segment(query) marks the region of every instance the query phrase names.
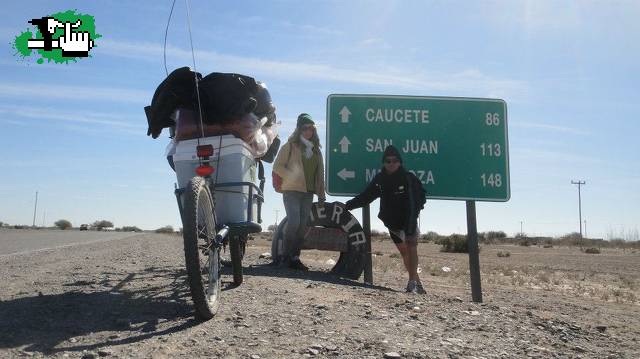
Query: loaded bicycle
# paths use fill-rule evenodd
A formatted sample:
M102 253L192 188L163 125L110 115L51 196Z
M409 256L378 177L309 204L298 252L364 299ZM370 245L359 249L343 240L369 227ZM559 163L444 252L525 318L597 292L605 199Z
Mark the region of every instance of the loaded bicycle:
M187 278L197 317L206 320L214 317L220 304L221 286L221 253L228 246L234 285L240 285L243 281L242 263L249 234L261 232L261 210L264 199L264 170L261 161L272 162L279 145L276 130L274 107L265 85L243 75L213 73L201 79L187 68L175 70L158 88L151 105L146 108L150 135L156 138L163 128L170 127L172 140L167 149L166 156L177 177L175 194L183 226L183 238ZM195 87L189 88L189 81L195 79Z

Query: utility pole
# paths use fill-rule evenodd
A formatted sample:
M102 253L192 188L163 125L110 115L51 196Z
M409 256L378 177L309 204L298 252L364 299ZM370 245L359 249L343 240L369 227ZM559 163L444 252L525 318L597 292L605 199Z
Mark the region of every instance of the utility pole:
M279 210L276 209L275 211L276 215L275 225L277 228L278 224L278 218Z
M36 213L37 209L38 195L38 191L36 191L35 200L34 209L33 220L32 227L35 227Z
M523 221L520 221L520 234L523 235Z
M580 181L582 180L574 181L572 179L571 184L578 185L579 203L579 220L580 234L581 244L582 242L582 237L583 239L582 230L582 226L581 207L581 185L585 185L587 181Z

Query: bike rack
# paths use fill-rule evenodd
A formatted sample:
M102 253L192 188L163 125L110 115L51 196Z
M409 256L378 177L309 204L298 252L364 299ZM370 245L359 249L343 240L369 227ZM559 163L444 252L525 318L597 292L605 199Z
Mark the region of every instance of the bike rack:
M227 227L230 235L242 235L252 233L257 233L262 231L261 222L262 224L261 212L262 204L264 201L264 197L260 188L255 184L251 182L226 182L224 183L219 183L213 186L209 185L212 195L214 195L214 209L215 207L215 189L229 187L241 187L248 186L249 191L248 195L247 216L247 221L242 222L238 222L218 224L217 231ZM183 212L182 203L180 199L181 196L188 188L176 188L174 192L175 193L181 218L182 219ZM255 200L257 203L257 221L254 221L252 208Z

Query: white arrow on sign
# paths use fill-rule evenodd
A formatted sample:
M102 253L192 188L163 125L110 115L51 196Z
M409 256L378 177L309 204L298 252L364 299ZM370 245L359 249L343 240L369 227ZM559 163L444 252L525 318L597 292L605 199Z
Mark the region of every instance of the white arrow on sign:
M343 123L347 123L349 120L349 116L352 114L346 106L343 106L343 107L339 113L341 116L341 122Z
M352 143L345 137L347 136L343 136L343 137L339 142L339 143L341 147L341 153L348 153L348 146Z
M355 178L355 172L353 171L349 171L345 168L343 168L339 173L338 171L338 175L341 179L345 180L349 178Z

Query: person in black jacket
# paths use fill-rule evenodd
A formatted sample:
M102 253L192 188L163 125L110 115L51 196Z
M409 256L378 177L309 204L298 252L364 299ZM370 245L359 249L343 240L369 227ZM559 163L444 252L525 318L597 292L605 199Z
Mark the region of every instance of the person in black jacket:
M418 266L417 241L419 235L418 218L420 210L424 208L426 197L425 192L420 181L412 172L406 171L402 165L402 159L399 152L394 146L390 145L385 149L383 157L383 168L372 180L363 192L345 203L345 209L349 210L361 207L380 197L380 210L378 216L388 229L391 237L402 256L405 267L409 275L406 291L421 294L426 293L420 281L417 271Z

